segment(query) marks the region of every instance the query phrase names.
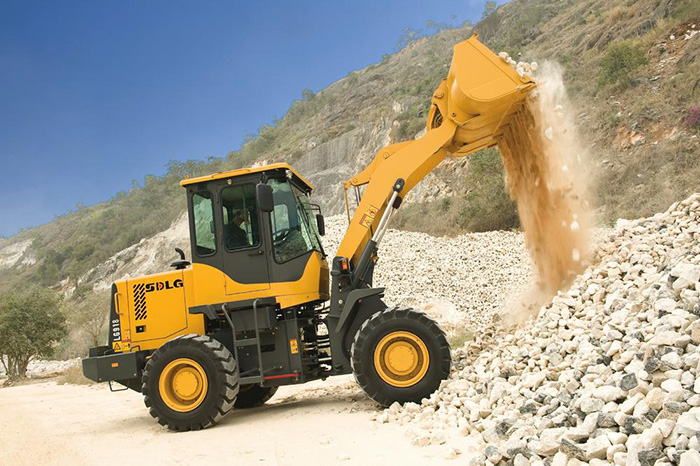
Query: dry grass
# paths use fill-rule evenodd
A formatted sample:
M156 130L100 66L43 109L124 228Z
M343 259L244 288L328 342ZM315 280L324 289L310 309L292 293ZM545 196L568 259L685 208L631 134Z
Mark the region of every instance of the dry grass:
M628 7L619 6L612 9L608 14L606 21L607 25L612 25L628 17L632 14L632 9Z
M85 385L91 385L96 382L86 378L83 374L81 365L79 364L73 366L64 372L59 378L58 383L62 384Z

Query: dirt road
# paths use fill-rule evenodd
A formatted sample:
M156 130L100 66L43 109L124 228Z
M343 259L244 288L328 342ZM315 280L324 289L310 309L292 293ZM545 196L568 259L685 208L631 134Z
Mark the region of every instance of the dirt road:
M468 438L450 440L449 445L455 446L463 453L453 460L444 459L448 446L414 447L406 435L406 427L379 423L371 420L377 409L365 396L349 376L293 387L283 387L265 407L231 412L217 427L198 432L172 433L157 425L147 412L140 395L132 391L111 394L106 385L84 386L62 385L50 381L0 389L0 464L72 464L130 465L135 464L209 464L266 465L337 464L380 465L399 464L403 466L463 463L470 455Z

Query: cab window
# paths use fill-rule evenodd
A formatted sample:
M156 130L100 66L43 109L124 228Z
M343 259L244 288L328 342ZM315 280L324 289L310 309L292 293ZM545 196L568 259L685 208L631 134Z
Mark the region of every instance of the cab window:
M224 188L221 192L224 227L224 244L227 251L233 251L259 245L259 224L255 200L255 187L251 184L244 184L246 185L234 186Z
M271 215L271 220L274 258L277 262L282 263L303 255L313 250L321 251L321 248L315 221L310 221L313 217L308 196L290 183L285 180L273 179L269 182L273 190L274 209Z
M213 213L213 205L211 195L208 191L194 193L192 197L195 241L195 247L197 255L202 256L213 255L216 251L216 243Z

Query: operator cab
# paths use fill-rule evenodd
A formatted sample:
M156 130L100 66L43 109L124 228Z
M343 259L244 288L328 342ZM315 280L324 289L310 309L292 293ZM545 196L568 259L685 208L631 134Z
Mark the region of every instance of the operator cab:
M192 257L192 263L214 268L225 273L225 295L240 295L241 299L248 299L244 295L256 292L255 298L266 290L272 293L271 285L302 280L309 272L308 267L312 261L317 269L327 267L320 237L324 232L324 222L318 206L311 204L309 197L314 187L286 164L280 163L252 169L240 169L182 181L181 185L187 189ZM316 278L314 283L294 293L314 293L319 295L318 299L327 299L328 280ZM321 277L328 274L318 270L312 276Z

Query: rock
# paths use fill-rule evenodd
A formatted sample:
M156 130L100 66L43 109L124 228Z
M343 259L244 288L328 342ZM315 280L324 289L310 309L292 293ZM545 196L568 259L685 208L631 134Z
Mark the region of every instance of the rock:
M682 360L679 354L675 352L670 352L661 357L661 363L665 370L671 370L680 369L682 366Z
M700 451L700 439L697 434L696 435L689 439L688 446L689 449Z
M619 444L623 444L627 441L628 437L628 436L622 433L613 431L609 431L605 434L609 437L608 438L613 445Z
M619 386L622 390L627 391L634 389L638 386L638 382L636 377L634 373L624 375Z
M659 458L665 457L663 451L659 448L654 448L656 449L643 450L638 453L638 457L639 463L643 466L653 466Z
M554 456L552 460L552 466L566 466L568 462L568 458L566 454L562 452L557 452Z
M627 461L627 456L628 456L626 452L616 452L613 457L613 461L615 465L623 466L628 464Z
M511 429L515 423L515 420L511 419L506 419L499 422L496 426L496 432L498 436L504 439L508 437Z
M527 457L522 454L517 454L513 460L513 466L529 466L530 463Z
M677 277L672 286L674 290L679 291L686 288L695 288L696 283L700 280L700 266L691 263L681 262L672 268L670 273L671 277Z
M598 437L590 439L586 442L585 451L585 457L586 461L590 461L590 460L595 458L600 459L605 459L606 457L607 450L611 445L610 440L604 435L599 435Z
M453 459L460 455L461 451L451 446L449 446L444 449L443 454L443 458L448 460Z
M652 451L659 450L662 446L662 442L663 438L660 432L656 429L652 429L644 430L641 434L630 436L627 445L628 460L631 461L631 465L638 464L642 464L643 461L650 461L655 453ZM657 457L653 459L652 464L656 461Z
M666 391L670 393L681 391L683 390L681 383L677 380L672 379L668 379L661 383L661 388Z
M400 403L396 402L395 402L391 404L391 405L388 409L388 411L392 414L397 414L401 409L401 407Z
M676 344L684 338L676 332L672 331L665 331L656 335L651 339L650 343L657 346L661 345L670 346Z
M558 451L560 446L562 436L566 433L566 428L550 428L542 431L539 438L541 445L540 450L536 452L538 454L548 456L552 455Z
M619 407L620 412L627 414L631 414L636 406L638 402L644 399L644 395L642 393L639 393L627 398ZM663 403L664 395L661 391L661 399L660 403Z
M654 304L654 309L658 312L660 311L666 313L670 313L676 308L676 303L674 299L667 298L663 298L658 300Z
M608 448L606 452L606 458L608 462L613 462L614 460L614 454L622 452L626 452L626 448L625 445L621 444L615 444L608 447Z
M581 461L585 461L586 457L586 452L583 445L578 444L566 438L561 438L560 451L566 455L571 458L575 458Z
M580 410L587 414L595 412L602 410L605 404L605 401L599 398L585 398L581 400Z
M654 423L652 427L658 429L661 434L662 438L665 438L669 436L673 430L676 424L675 420L669 419L663 419Z
M680 459L679 466L700 466L700 453L696 450L688 450L680 455Z
M650 356L645 362L644 368L645 372L646 372L650 374L656 371L656 370L660 368L661 364L661 363L660 359L654 356Z
M599 417L598 418L598 427L605 428L610 428L618 426L614 419L614 414L610 413L601 413Z
M691 324L689 328L691 340L694 344L699 345L700 345L700 319L695 321Z
M624 390L619 387L613 386L603 386L596 388L593 392L593 396L598 399L608 402L615 401L624 397L625 395ZM597 411L602 410L602 406L600 409L594 410ZM585 412L593 412L591 411L586 411L582 409Z
M691 410L685 413L681 414L677 421L675 428L677 433L691 437L695 436L700 430L700 419L698 419L698 413L700 410L700 408L692 408Z
M650 426L651 426L651 422L646 417L642 417L628 416L621 427L621 431L630 435L634 434L638 434L642 432Z
M418 435L412 438L411 443L416 446L421 447L425 447L431 444L431 439L429 435L422 434L424 435Z
M646 396L645 400L647 405L652 409L659 410L662 408L665 396L665 394L662 389L658 388L653 388L655 389L650 390Z
M488 445L485 450L485 455L488 460L493 464L498 464L496 463L500 462L503 457L499 450L496 446Z
M411 402L407 402L403 407L403 411L410 414L414 414L420 412L420 407L418 404Z

